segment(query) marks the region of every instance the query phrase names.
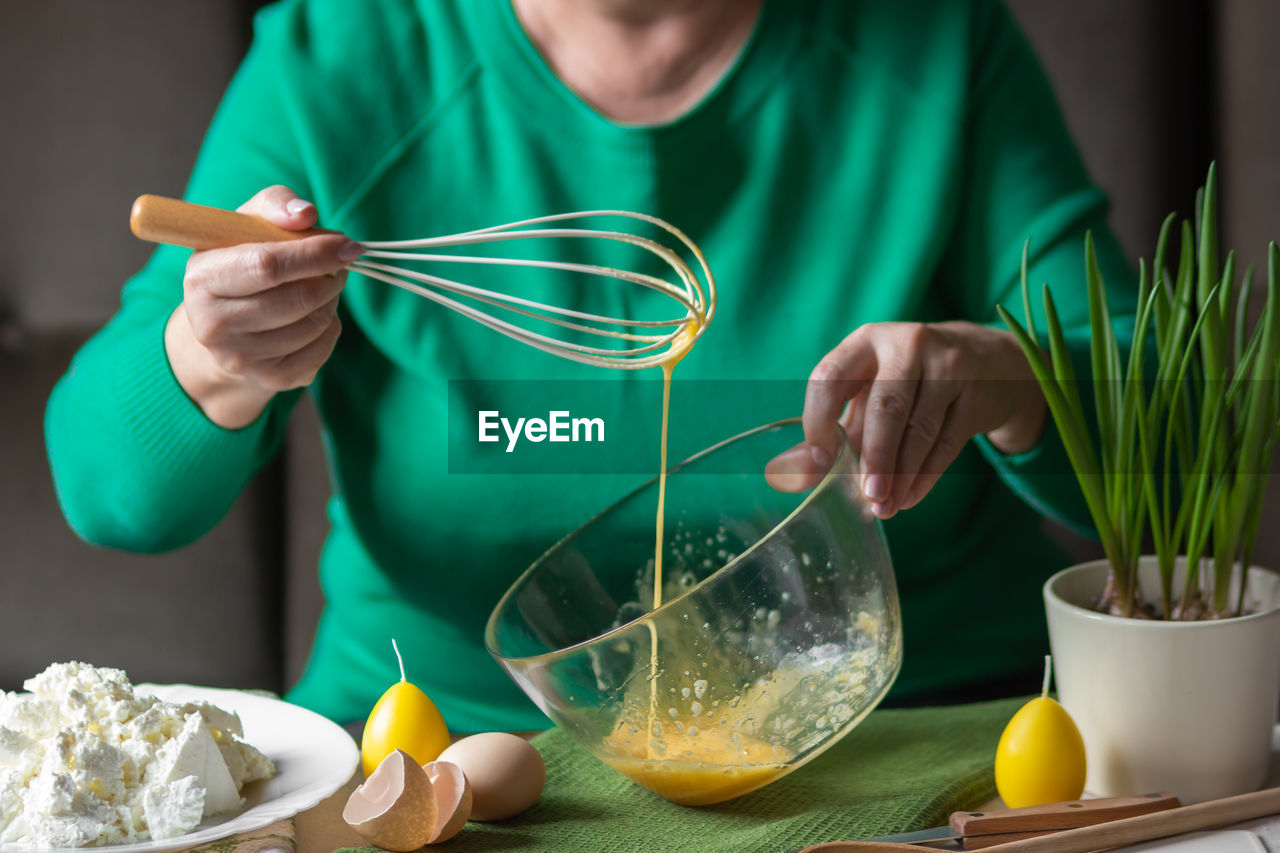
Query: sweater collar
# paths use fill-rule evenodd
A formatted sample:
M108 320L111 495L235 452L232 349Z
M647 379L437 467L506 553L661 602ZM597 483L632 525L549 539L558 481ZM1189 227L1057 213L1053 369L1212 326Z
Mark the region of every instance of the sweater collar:
M750 37L728 70L705 97L685 114L669 122L651 125L622 124L603 115L560 81L524 31L510 0L463 0L456 5L473 40L481 66L493 77L495 92L547 131L626 154L652 153L656 149L681 146L695 139L713 137L751 112L787 70L802 42L804 15L786 11L795 1L766 0ZM810 4L799 4L808 11Z

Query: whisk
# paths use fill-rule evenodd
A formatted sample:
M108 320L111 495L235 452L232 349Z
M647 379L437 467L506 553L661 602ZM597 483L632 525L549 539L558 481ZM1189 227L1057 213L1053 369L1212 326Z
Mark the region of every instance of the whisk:
M367 276L422 296L516 340L556 356L591 365L617 369L641 369L669 363L689 349L711 321L716 307L715 282L702 251L681 230L659 218L629 211L597 210L543 216L471 231L425 239L360 243L366 252L347 267ZM539 302L513 294L477 287L382 261L404 261L496 265L541 268L621 280L653 290L680 304L684 315L672 319L646 320L607 316ZM133 233L141 239L200 250L226 247L243 243L291 240L329 232L322 229L289 231L258 217L152 195L143 195L134 204L130 220ZM424 250L541 238L606 240L630 244L655 256L674 271L677 281L637 272L583 263L432 253ZM605 216L643 221L668 233L695 257L701 276L672 247L648 238L624 232L566 227L540 227ZM520 325L530 320L545 322L566 329L614 340L616 347L594 346L560 339ZM490 313L485 307L509 312L510 319Z

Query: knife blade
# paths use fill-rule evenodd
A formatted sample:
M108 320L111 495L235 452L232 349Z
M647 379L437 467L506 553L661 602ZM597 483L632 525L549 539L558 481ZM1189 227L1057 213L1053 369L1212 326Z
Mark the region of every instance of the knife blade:
M1180 806L1179 800L1171 794L1162 792L1135 797L1107 798L1068 801L1046 805L985 812L956 812L952 814L948 825L889 836L862 839L866 841L913 844L936 849L963 850L978 850L998 844L1170 809Z
M948 824L938 827L886 836L862 839L871 842L891 842L916 845L929 848L956 851L963 850L963 836L958 835Z

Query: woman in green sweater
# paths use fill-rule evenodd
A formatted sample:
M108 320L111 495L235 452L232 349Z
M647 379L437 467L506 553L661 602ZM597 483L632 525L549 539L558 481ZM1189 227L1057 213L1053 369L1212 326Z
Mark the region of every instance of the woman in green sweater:
M286 0L260 14L254 44L211 125L186 195L192 201L251 212L292 230L319 223L342 234L195 253L164 246L124 288L120 313L83 348L50 399L45 426L55 481L69 523L88 541L141 552L181 547L209 530L280 443L288 413L305 387L321 413L334 492L320 572L326 603L307 671L288 698L342 721L361 719L397 675L388 640L397 636L409 671L457 731L540 728L546 722L483 651L482 624L502 591L544 549L643 478L635 473L499 476L449 472L449 432L474 433L476 411L447 404L451 380L596 380L609 409L657 421L655 378L605 372L543 355L413 296L340 270L360 251L350 240L415 238L576 209L632 209L672 220L703 247L720 284L717 320L679 369L671 435L674 459L754 424L803 412L809 443L789 456L793 467L818 470L833 448L833 424L852 399L844 424L866 457L864 489L885 521L902 592L907 649L897 693L904 697L1025 670L1044 645L1038 585L1066 559L1041 532L1036 511L1079 521L1068 473L1044 432L1044 406L1014 341L994 324L996 304L1016 307L1019 253L1030 236L1032 279L1052 283L1064 321L1084 345L1083 232L1096 230L1104 272L1123 279L1127 266L1105 226L1105 199L1088 181L1040 68L998 0L703 0ZM754 380L792 393L744 392L715 406L678 400L682 380ZM627 315L634 293L604 287L581 292L580 310ZM618 472L635 472L634 448L617 447ZM498 274L480 268L467 281L502 288ZM521 293L537 298L564 292L537 280ZM579 246L574 260L609 261Z

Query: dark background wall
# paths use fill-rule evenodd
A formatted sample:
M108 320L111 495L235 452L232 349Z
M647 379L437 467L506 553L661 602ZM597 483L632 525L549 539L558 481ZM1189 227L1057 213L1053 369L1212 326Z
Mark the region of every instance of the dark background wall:
M121 283L146 260L151 248L131 237L126 220L132 199L144 191L180 196L205 128L249 40L254 3L223 0L118 0L108 3L52 0L0 4L0 197L6 201L0 220L0 364L0 441L5 451L0 467L0 688L12 688L52 660L81 659L124 667L136 679L279 689L299 671L320 597L314 578L314 552L290 562L290 513L312 514L310 549L315 552L321 532L324 473L316 468L314 426L294 425L305 436L258 479L224 522L202 542L175 553L151 558L99 550L80 543L61 519L44 455L41 419L45 397L80 343L117 308ZM309 477L286 477L296 447L310 450ZM312 567L293 584L285 569L306 562Z
M142 263L150 249L131 238L126 221L130 201L142 191L179 195L209 118L246 45L254 0L46 0L0 4L0 286L0 632L0 688L12 689L51 660L79 658L125 667L137 679L281 689L300 672L320 599L314 576L327 488L313 414L305 408L294 418L289 446L213 534L190 548L155 558L94 550L75 539L60 518L45 462L41 426L44 399L78 344L116 308L121 282ZM1011 5L1042 55L1096 181L1113 195L1113 224L1132 257L1151 252L1159 222L1171 209L1187 213L1210 158L1221 161L1226 244L1238 248L1245 260L1262 262L1266 241L1280 236L1280 56L1270 43L1280 30L1280 4L1273 0L1011 0ZM1257 561L1280 569L1280 529L1266 524ZM1274 488L1267 518L1280 518L1280 496Z

